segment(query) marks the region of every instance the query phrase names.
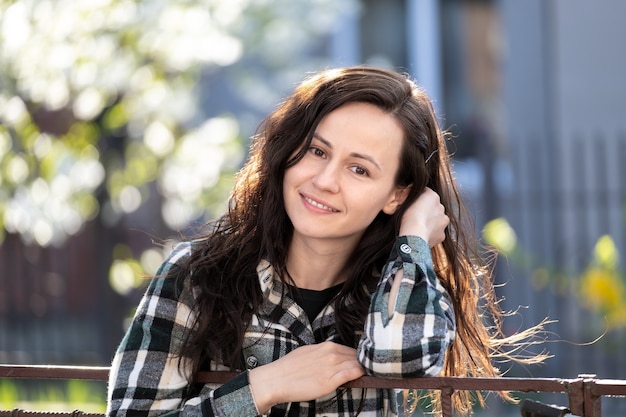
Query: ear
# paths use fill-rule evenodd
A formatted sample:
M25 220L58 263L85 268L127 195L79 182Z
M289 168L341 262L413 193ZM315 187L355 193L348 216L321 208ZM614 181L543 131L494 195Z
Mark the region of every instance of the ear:
M396 187L391 196L389 200L385 205L382 210L385 213L389 215L393 215L396 211L398 207L402 205L408 196L410 190L413 185L409 185L404 187Z

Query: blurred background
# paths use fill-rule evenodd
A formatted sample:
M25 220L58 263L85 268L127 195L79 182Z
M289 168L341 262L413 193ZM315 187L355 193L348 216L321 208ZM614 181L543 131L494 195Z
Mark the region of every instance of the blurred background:
M192 0L0 0L0 363L108 365L149 278L170 248L170 243L224 211L229 191L257 125L307 73L328 67L369 63L408 72L429 91L444 127L450 131L455 173L476 219L477 233L499 251L495 277L504 308L516 313L504 324L508 333L551 319L549 340L537 347L555 355L541 367L511 368L508 375L573 378L582 373L626 380L626 281L619 258L626 245L626 94L625 3L621 0L438 0Z

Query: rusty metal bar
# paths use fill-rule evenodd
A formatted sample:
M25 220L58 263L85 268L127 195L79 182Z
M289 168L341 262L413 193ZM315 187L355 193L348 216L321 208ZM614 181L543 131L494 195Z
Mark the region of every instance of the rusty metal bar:
M605 396L624 396L626 392L626 380L602 379L595 379L592 387L592 391L594 395Z
M595 385L595 380L597 379L595 374L583 374L578 377L583 380L584 409L584 417L601 417L602 414L601 409L601 396L593 394L593 388Z
M476 378L454 377L433 377L394 379L365 376L344 385L349 388L387 388L410 389L428 389L441 390L447 387L457 390L493 391L508 390L519 392L567 392L567 385L578 380L573 380L550 378ZM54 366L38 365L0 365L0 378L64 379L81 379L107 381L109 367ZM200 372L199 377L199 382L223 383L229 380L238 373L221 371L220 372ZM607 383L599 384L600 380L596 380L596 388L609 392L613 395L624 395L626 389L626 381L617 380L625 385ZM610 395L599 392L598 395Z
M584 392L583 381L579 379L568 384L567 388L569 407L570 412L574 415L579 416L584 416Z
M440 377L429 377L396 379L382 378L365 376L347 383L343 386L350 388L386 388L409 389L420 389L441 390L448 387L454 390L483 391L505 391L528 392L567 392L567 386L576 380L552 378L511 378L507 377L497 378Z
M0 417L104 417L104 413L92 413L84 412L76 410L69 412L45 411L33 411L18 409L11 410L0 410Z
M476 378L454 377L433 377L394 379L365 376L347 383L343 386L350 388L386 388L409 389L428 389L441 390L449 387L454 390L493 391L506 390L520 392L567 392L567 385L577 381L564 379L548 378ZM64 379L81 379L107 381L109 367L54 366L38 365L0 365L0 378ZM215 371L211 372L200 372L198 382L217 383L223 383L229 380L237 374L236 372ZM624 395L624 391L620 391L622 385L596 384L596 388L612 392L616 390L617 394L612 395ZM626 381L621 381L626 388Z
M404 379L391 379L366 376L345 384L346 388L363 388L437 390L441 392L443 417L452 417L452 394L456 391L501 391L524 392L560 392L568 394L568 408L573 415L585 417L601 417L601 400L603 396L615 396L626 397L626 380L599 379L594 375L585 374L573 379L547 378L508 378L429 377ZM103 381L108 379L109 367L47 366L40 365L0 365L0 378L47 379L77 379ZM199 382L222 384L233 378L237 372L204 372L199 374ZM48 415L52 413L40 413L30 414L23 410L0 410L0 417L10 417ZM79 416L87 413L77 412L61 414Z
M89 380L106 381L108 378L109 367L60 366L32 365L0 365L0 378L6 378L59 379L76 379Z
M454 391L451 387L447 387L441 390L441 397L442 417L453 417L453 413L452 396Z

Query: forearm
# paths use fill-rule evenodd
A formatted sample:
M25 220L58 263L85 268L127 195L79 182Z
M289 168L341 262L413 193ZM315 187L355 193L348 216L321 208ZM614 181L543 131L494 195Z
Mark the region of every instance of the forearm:
M369 374L390 377L402 377L439 374L448 347L454 338L454 314L449 297L434 273L428 244L418 237L403 236L396 241L390 260L383 271L379 287L373 296L365 327L365 331L358 348L359 361Z
M334 392L343 384L362 376L364 372L356 358L356 352L353 348L329 341L315 344L300 346L279 359L253 369L249 373L250 387L258 409L262 413L266 413L273 405L295 402L306 402L324 397Z
M119 385L113 387L111 396L108 404L107 415L119 417L143 415L148 416L179 417L210 417L214 416L229 417L255 417L258 413L250 389L247 372L244 372L217 388L205 385L197 395L187 398L186 393L186 387L178 388L173 385L163 386L157 389L144 387L151 384L138 381L135 387Z

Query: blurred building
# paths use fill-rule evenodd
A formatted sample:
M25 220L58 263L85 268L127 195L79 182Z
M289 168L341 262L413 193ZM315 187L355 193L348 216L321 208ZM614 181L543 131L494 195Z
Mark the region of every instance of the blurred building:
M505 39L502 92L508 161L513 178L511 191L500 196L500 209L519 233L520 241L546 269L556 270L549 285L542 286L528 274L518 274L509 291L519 304L530 306L528 316L536 320L547 315L558 320L558 335L574 344L590 342L603 333L607 322L590 316L580 309L580 303L565 284L561 275L579 277L589 265L594 246L603 235L610 236L621 254L626 248L625 204L626 200L626 168L623 162L626 157L626 56L622 43L626 38L626 29L621 22L626 6L623 2L605 0L592 3L581 1L502 1L500 10ZM622 353L626 346L626 334L623 325L592 346L555 345L556 356L548 370L553 374L568 377L576 373L596 373L602 376L623 378L626 373L626 359ZM583 301L594 294L579 293ZM619 293L620 289L616 286L606 291ZM624 275L619 275L618 280L624 283Z

